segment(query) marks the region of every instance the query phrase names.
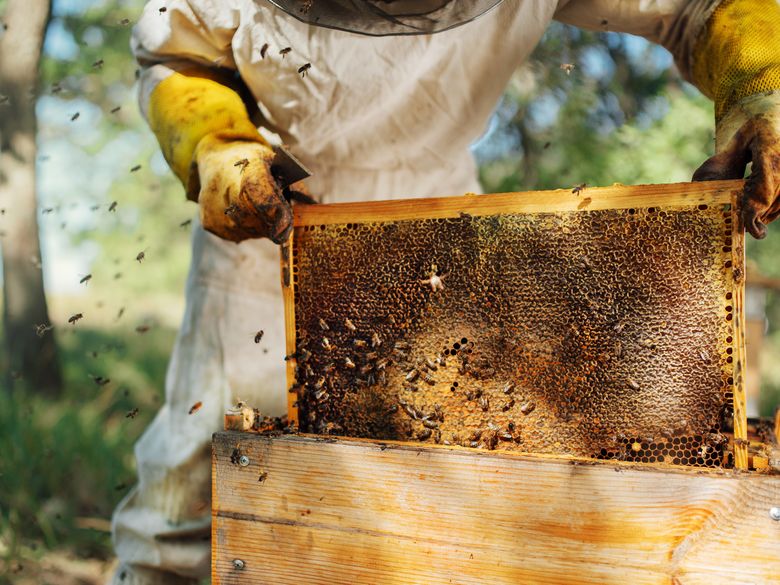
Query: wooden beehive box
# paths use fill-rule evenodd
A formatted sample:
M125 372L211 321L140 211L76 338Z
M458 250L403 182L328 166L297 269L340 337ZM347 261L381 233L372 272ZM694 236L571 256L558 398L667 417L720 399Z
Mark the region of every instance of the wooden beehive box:
M286 308L290 414L304 432L380 439L421 441L478 448L706 467L747 467L743 374L744 237L737 224L740 182L602 188L298 207L292 244L284 247L283 274ZM726 441L724 433L734 428L735 443Z
M596 189L297 208L294 240L282 249L291 416L308 435L266 436L250 432L217 432L213 445L212 574L214 583L400 584L630 583L635 584L780 583L780 459L767 434L749 434L744 412L742 306L743 236L736 223L740 182Z

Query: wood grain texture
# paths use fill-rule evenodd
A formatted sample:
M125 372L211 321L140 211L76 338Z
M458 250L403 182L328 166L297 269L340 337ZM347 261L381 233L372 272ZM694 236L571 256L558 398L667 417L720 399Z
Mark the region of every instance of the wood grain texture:
M296 205L293 209L295 227L341 223L356 223L372 221L394 221L427 218L439 218L458 217L461 212L476 216L500 213L530 213L570 211L590 211L600 209L625 209L662 204L666 206L731 203L735 193L741 193L743 181L739 180L629 186L617 184L607 187L587 187L578 194L566 189L498 194L487 198L481 195L469 194L452 197L359 202L317 205Z
M734 446L734 464L737 469L748 470L747 419L746 373L745 304L745 247L744 243L745 233L741 226L739 221L734 221L732 225L731 243L732 253L733 305L734 351L733 374ZM741 192L733 192L732 197L732 207L738 213L741 206Z
M780 475L642 468L622 463L575 464L559 459L354 440L323 440L291 436L276 438L229 432L214 435L213 552L214 584L258 583L357 584L495 584L524 583L621 584L780 583L780 522L772 521L767 511L780 501ZM230 463L236 449L250 458L247 468ZM233 559L243 560L244 569L234 569Z
M288 391L295 383L295 371L297 360L293 356L296 350L296 336L294 292L294 282L292 276L294 248L292 244L293 238L292 232L287 242L280 249L280 255L282 282L282 295L284 306L285 334L285 355L288 356L286 365L287 408L289 424L298 425L298 409L296 403L296 394Z

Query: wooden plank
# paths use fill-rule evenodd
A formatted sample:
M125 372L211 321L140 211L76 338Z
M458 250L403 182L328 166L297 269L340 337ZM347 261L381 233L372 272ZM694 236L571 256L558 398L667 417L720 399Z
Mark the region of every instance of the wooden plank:
M288 419L290 424L298 425L298 410L296 402L296 394L289 391L295 383L295 369L298 361L294 356L296 349L296 333L294 299L294 280L292 276L294 247L292 232L287 242L280 249L281 272L282 282L282 295L284 306L285 332L286 378L288 392L287 397L287 405Z
M733 281L733 326L734 330L733 357L733 392L734 464L737 469L748 470L747 417L747 403L745 374L746 370L745 323L745 305L744 301L745 291L744 283L745 279L745 261L744 230L738 221L733 221L732 226L731 242L732 254L732 266L731 277ZM732 205L734 210L739 210L741 205L741 191L732 193Z
M657 205L662 201L665 206L730 203L734 194L742 192L743 181L739 180L629 186L616 184L608 187L589 187L576 194L569 190L535 191L492 195L488 198L471 193L459 196L385 201L374 201L313 205L298 205L293 207L295 227L376 221L394 221L426 218L452 218L464 213L476 216L500 213L536 213L556 211L589 211L601 209L627 209Z
M780 476L718 471L662 470L621 463L574 464L558 459L481 452L440 446L436 448L352 440L319 440L294 436L274 438L240 433L217 433L214 440L213 541L213 583L401 584L618 583L646 584L761 583L780 582L780 524L769 517L769 508L780 503ZM231 462L237 452L250 458L246 467ZM235 569L233 559L241 559L244 568Z

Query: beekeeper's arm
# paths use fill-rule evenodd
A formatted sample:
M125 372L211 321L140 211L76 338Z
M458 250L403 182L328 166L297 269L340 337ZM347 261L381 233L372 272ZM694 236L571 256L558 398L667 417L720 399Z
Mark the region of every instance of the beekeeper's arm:
M715 101L716 133L716 155L706 161L695 173L694 180L742 178L748 163L752 162L751 173L745 184L742 216L745 227L756 239L766 236L766 224L780 216L780 90L780 18L780 5L777 0L699 0L683 1L593 0L570 0L561 4L555 19L593 30L613 30L638 34L663 45L671 51L683 76Z
M291 209L273 177L270 168L273 152L250 119L249 110L254 104L236 73L231 48L232 38L238 24L238 12L228 0L192 3L185 0L149 1L133 32L132 43L134 52L141 66L140 85L141 108L172 170L184 185L188 198L198 202L201 222L205 229L228 240L239 241L247 238L268 237L279 244L286 239L292 224Z

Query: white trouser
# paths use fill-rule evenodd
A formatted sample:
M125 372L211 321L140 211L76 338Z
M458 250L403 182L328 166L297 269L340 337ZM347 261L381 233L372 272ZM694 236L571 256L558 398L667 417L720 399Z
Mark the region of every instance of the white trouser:
M114 546L121 563L113 578L112 584L133 585L190 583L209 574L210 550L210 447L212 434L223 428L223 413L240 398L266 415L283 415L286 410L286 385L283 304L281 296L279 247L268 240L250 240L237 245L206 233L197 221L193 221L193 255L186 287L186 309L166 375L166 402L135 447L139 483L116 508L112 524ZM339 200L358 199L350 193L414 193L424 196L479 192L472 159L464 157L454 172L444 175L432 172L419 175L401 170L390 173L352 170L341 174L342 181L334 181L323 171L310 179L313 192L340 193ZM191 416L188 411L198 401L203 406ZM253 339L260 329L265 333L257 345Z

